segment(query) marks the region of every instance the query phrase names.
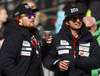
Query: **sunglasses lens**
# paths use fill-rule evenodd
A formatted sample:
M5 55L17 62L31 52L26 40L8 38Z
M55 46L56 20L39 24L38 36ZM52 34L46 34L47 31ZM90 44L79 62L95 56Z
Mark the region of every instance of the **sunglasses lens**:
M27 14L27 17L30 18L31 18L32 15L35 19L36 15L37 14Z
M36 16L36 14L33 14L34 19Z
M81 22L83 19L83 17L73 17L72 20L74 22L78 21L77 20L78 18Z
M83 19L83 17L79 17L79 20L82 21Z
M31 18L31 14L27 14L28 18Z
M76 20L78 19L73 17L72 20L74 22L78 21Z
M36 16L34 13L33 15L34 19Z
M87 27L88 30L91 30L91 27Z

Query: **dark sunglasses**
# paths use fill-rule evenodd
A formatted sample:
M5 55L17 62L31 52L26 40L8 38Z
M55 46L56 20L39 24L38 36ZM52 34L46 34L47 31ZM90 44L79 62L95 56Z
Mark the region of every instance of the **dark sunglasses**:
M78 18L81 22L83 19L83 17L73 17L70 19L74 22L78 21L77 20Z
M36 14L23 14L20 16L28 16L26 17L31 18L32 15L35 19L36 18Z
M94 24L91 26L86 28L89 30L91 30L91 28L96 24Z

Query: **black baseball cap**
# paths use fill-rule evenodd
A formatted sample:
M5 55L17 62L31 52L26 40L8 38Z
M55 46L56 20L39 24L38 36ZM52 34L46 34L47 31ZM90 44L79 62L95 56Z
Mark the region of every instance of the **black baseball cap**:
M84 13L82 13L78 7L70 7L66 9L65 12L65 18L68 18L74 15L84 15Z
M22 14L29 13L27 12L33 11L34 14L36 12L40 10L38 9L31 9L31 7L26 3L22 4L21 4L16 7L14 12L13 17L14 18Z

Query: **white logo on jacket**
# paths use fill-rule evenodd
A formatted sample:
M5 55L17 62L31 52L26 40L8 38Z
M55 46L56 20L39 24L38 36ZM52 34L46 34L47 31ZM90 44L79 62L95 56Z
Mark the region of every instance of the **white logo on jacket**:
M70 53L69 52L69 50L59 50L58 53L59 55L64 54Z
M60 40L60 45L69 45L69 43L65 40Z
M23 51L21 51L21 55L24 56L31 56L31 52Z
M30 43L27 41L23 41L22 45L25 46L30 46Z

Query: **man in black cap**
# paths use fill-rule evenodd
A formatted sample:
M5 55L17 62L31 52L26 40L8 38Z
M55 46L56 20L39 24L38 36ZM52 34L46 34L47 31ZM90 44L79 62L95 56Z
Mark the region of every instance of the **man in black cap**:
M1 50L0 63L1 72L2 76L43 76L42 66L41 65L41 61L47 56L52 45L52 38L50 35L49 38L47 40L43 39L43 45L40 49L40 45L37 40L38 31L35 27L34 29L34 21L36 16L35 12L40 11L37 9L31 9L29 5L27 4L22 4L18 5L15 9L15 11L13 17L14 20L11 20L9 24L5 29L4 34L5 40L4 42Z
M94 69L98 68L100 67L99 63L100 65L100 59L99 61L100 55L100 46L99 46L97 41L91 34L87 29L84 24L82 20L83 20L83 16L84 14L80 11L78 7L69 7L65 12L65 19L64 19L62 27L59 33L54 36L53 41L54 39L54 44L49 54L46 58L43 63L46 68L55 72L55 76L91 76L91 70Z

